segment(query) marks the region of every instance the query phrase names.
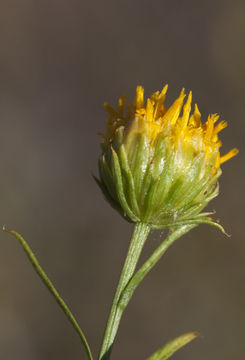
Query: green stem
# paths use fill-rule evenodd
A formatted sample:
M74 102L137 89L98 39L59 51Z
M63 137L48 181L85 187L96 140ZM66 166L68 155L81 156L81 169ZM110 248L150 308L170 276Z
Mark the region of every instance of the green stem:
M126 258L120 277L116 292L113 301L108 319L106 328L99 355L99 360L109 360L111 351L113 343L118 329L121 317L118 312L118 305L121 294L134 272L140 255L145 242L149 234L150 230L149 225L142 223L136 223L134 229Z
M119 302L117 309L118 313L116 316L121 317L124 310L128 304L135 290L144 278L160 259L166 251L178 238L182 236L196 226L198 226L196 224L188 225L182 226L171 232L168 236L157 248L150 257L141 267L137 272L129 281L122 293Z
M30 261L34 268L34 269L57 302L80 337L81 341L85 348L89 360L93 360L92 354L89 346L85 336L78 324L73 315L66 304L57 291L48 277L44 271L41 267L39 263L28 244L20 234L13 230L9 230L4 227L3 230L16 237L23 248Z

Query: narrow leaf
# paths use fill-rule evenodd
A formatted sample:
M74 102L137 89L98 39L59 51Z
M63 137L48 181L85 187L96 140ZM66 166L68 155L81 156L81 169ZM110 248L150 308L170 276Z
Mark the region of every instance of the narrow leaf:
M92 354L88 343L85 336L73 315L68 307L44 271L40 265L37 259L29 246L22 236L13 230L6 229L4 225L3 230L14 236L19 242L25 252L33 267L36 272L43 282L44 284L55 299L78 334L81 340L81 341L85 348L87 355L88 359L93 360Z
M182 347L200 335L198 332L191 332L184 334L179 337L172 340L165 345L148 358L146 359L149 360L164 360L168 359L177 351Z

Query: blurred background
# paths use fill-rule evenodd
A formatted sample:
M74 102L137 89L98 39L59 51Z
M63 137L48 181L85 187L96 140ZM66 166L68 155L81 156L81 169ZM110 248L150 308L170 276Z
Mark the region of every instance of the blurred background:
M225 236L216 229L202 225L177 242L137 290L122 320L112 358L117 360L144 359L170 339L190 330L199 330L202 336L173 356L174 360L205 359L221 360L240 359L245 356L244 330L245 316L245 245L243 233L244 215L244 153L245 27L245 2L237 0L196 1L192 0L120 0L116 1L52 0L0 0L0 111L1 125L0 140L1 188L0 223L19 231L29 243L46 271L73 311L86 334L94 353L98 351L113 294L128 244L132 227L108 206L92 178L91 173L97 174L97 160L100 150L98 132L104 132L106 115L102 105L105 100L115 105L119 95L124 91L130 100L134 97L136 85L143 84L147 96L169 83L167 103L172 103L182 87L192 91L204 119L211 113L219 113L230 125L221 135L223 143L222 154L237 146L240 150L239 156L224 164L220 185L220 196L209 205L232 238ZM79 339L51 296L35 274L16 240L2 231L0 238L0 358L7 360L86 359ZM141 262L160 243L165 234L155 231L148 240Z

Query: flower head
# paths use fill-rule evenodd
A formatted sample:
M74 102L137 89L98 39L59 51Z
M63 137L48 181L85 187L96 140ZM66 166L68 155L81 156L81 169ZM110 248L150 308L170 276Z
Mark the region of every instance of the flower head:
M215 114L209 115L207 121L202 124L199 110L196 104L191 115L191 109L192 93L190 92L184 104L185 94L184 88L178 97L168 109L164 104L167 88L167 84L161 92L157 91L144 103L144 87L137 86L135 100L127 105L125 95L119 97L117 109L113 109L109 104L105 103L105 108L108 112L108 117L106 131L102 138L102 154L99 160L100 179L98 182L108 201L122 214L130 220L135 222L139 221L148 223L152 228L162 228L180 224L184 222L202 218L201 210L206 206L208 202L218 194L217 180L221 173L221 164L237 154L238 150L234 148L225 155L220 155L221 142L218 133L228 125L225 121L218 122L219 116Z

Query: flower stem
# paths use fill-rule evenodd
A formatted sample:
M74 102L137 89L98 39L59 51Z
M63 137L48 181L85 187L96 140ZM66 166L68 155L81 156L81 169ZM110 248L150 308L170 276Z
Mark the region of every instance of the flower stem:
M121 294L119 302L118 311L122 314L137 287L145 277L161 258L168 248L179 238L198 225L194 224L192 225L185 225L178 228L170 232L166 239L160 244L149 258L131 278Z
M87 356L89 360L93 360L92 354L88 343L85 336L73 315L64 301L57 291L48 277L40 265L38 261L27 243L22 236L13 230L9 230L4 227L3 230L16 237L23 248L26 254L34 268L34 269L57 302L74 328L80 337L81 341L85 348Z
M135 270L137 263L145 242L150 232L150 228L147 224L143 223L136 223L134 229L126 258L120 277L114 298L112 304L105 331L99 355L99 360L108 360L110 356L115 337L118 329L121 318L121 315L117 312L121 295L122 292L131 278Z

